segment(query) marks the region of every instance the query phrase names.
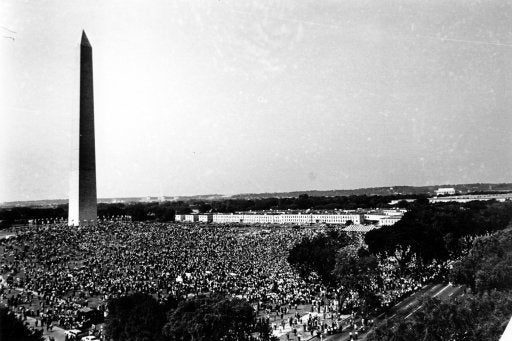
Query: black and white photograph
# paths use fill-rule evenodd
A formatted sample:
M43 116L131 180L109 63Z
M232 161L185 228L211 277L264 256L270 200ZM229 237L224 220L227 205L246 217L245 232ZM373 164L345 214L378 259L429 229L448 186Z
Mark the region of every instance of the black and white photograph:
M512 0L153 0L1 0L0 15L0 341L512 341Z

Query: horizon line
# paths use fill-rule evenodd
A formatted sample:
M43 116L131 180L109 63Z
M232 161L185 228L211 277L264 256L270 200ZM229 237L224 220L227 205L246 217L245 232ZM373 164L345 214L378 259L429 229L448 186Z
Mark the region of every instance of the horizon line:
M300 190L278 191L252 192L243 192L232 194L224 194L218 193L202 194L180 195L139 195L121 196L97 198L97 201L102 200L144 198L176 198L199 197L214 196L230 198L231 197L243 195L281 194L289 193L312 192L346 191L352 191L374 189L402 187L411 187L415 188L430 187L455 186L472 185L512 185L512 182L498 182L494 183L488 182L472 182L470 183L437 184L429 185L389 185L351 188L339 189L318 189ZM70 198L47 198L45 199L25 199L4 201L0 202L0 205L19 202L59 201L68 201Z

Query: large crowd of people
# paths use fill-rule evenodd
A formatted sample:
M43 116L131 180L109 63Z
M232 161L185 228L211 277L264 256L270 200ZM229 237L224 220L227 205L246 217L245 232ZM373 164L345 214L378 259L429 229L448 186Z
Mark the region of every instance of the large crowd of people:
M56 224L34 227L18 233L15 238L1 239L0 244L0 272L6 284L0 286L0 301L24 316L32 316L48 327L57 325L64 329L89 328L95 321L91 312L105 314L107 299L137 292L149 293L162 302L171 295L184 298L203 293L220 292L247 299L263 319L269 322L277 335L297 335L297 329L304 333L325 333L339 331L343 324L341 310L354 309L361 303L356 293L350 294L340 310L338 298L342 296L339 288L325 288L313 272L309 278L300 278L297 272L286 261L289 250L304 237L311 237L327 228L317 226L300 228L289 226L278 227L159 223L103 222L97 226L69 227L64 224ZM383 305L387 305L421 287L422 283L438 274L440 267L433 266L424 276L402 277L391 260L381 262L381 273L372 284ZM345 312L345 323L354 324L354 316ZM308 307L307 313L298 309L298 305Z

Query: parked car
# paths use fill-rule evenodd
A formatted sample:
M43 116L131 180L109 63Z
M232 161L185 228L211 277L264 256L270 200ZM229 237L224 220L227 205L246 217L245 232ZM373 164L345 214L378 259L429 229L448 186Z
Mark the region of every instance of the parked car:
M88 336L85 336L81 338L81 341L99 341L98 337L97 339L96 336L92 335Z

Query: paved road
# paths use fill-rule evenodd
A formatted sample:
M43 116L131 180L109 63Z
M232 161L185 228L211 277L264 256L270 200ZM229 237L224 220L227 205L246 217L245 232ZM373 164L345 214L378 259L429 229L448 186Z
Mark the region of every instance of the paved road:
M391 320L406 319L410 318L415 312L421 310L422 306L420 300L424 298L433 297L443 300L447 300L453 298L464 295L464 287L440 284L430 284L425 286L418 292L398 303L393 307L390 310L387 314L382 314L374 319L376 324L387 318ZM340 334L334 335L324 338L327 341L342 341L349 340L349 330ZM360 335L359 340L364 340L367 334ZM310 340L314 341L315 339Z
M37 328L35 325L36 319L32 317L27 317L24 322L28 323L30 327L39 330L43 330L43 336L45 341L51 336L57 341L65 341L65 330L59 327L55 326L52 329L52 331L48 331L47 329L42 327L40 319L39 319ZM8 286L6 282L2 275L0 275L0 285ZM13 288L17 291L23 292L24 290L20 288ZM32 291L33 294L37 296L38 292Z
M57 327L53 327L51 332L40 326L40 322L39 321L39 326L34 328L39 330L43 330L43 336L45 341L48 340L51 335L55 340L56 341L65 341L65 333L64 329ZM30 326L34 327L35 323L35 319L31 317L27 317L26 323L27 322L28 322Z
M412 316L414 313L422 308L420 299L429 297L436 298L443 300L447 300L455 297L464 295L464 288L457 286L438 284L434 285L430 285L426 286L419 292L394 306L387 315L388 318L392 320L397 319L406 319ZM386 316L381 316L378 317L383 320Z

